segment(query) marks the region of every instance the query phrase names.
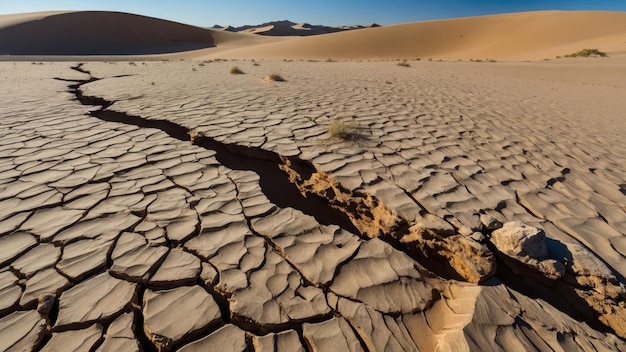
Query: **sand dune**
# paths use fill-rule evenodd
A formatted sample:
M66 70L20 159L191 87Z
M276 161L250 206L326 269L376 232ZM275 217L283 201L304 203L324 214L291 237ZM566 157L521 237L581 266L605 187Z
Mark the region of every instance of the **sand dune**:
M257 34L269 36L307 36L325 34L345 31L349 30L365 28L364 26L354 25L356 26L348 26L334 27L319 25L312 25L308 23L296 23L286 20L281 21L276 21L265 23L258 25L247 25L239 27L234 27L228 26L219 28L225 31L247 33Z
M296 24L286 21L269 23L265 26L248 26L247 33L240 32L234 33L229 28L207 29L131 14L108 12L50 12L0 16L0 54L9 55L139 55L173 53L180 57L201 59L215 57L231 58L368 59L425 58L454 60L459 59L540 60L574 52L587 47L596 48L614 55L626 53L626 13L581 11L577 12L543 11L420 22L302 37L300 33L319 34L332 27L312 26L306 23Z
M418 58L469 59L528 60L540 60L570 53L585 47L592 47L611 52L626 52L626 13L584 11L580 12L544 11L421 22L404 24L295 39L283 42L235 50L218 54L223 57L242 58L334 58L343 59L386 58Z
M92 11L88 12L50 12L0 16L0 54L9 55L137 55L171 53L213 47L225 42L237 43L241 46L251 45L247 35L230 35L215 31L159 19L124 13Z

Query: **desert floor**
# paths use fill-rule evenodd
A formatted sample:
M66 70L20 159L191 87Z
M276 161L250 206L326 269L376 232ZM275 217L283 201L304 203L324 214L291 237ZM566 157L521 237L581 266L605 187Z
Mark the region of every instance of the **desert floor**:
M626 81L624 56L599 59L568 59L512 63L408 61L409 67L398 66L399 61L228 61L0 62L0 346L0 350L129 351L135 350L226 351L435 350L626 350L626 279ZM499 236L506 230L524 232L523 243L502 243ZM282 83L263 79L272 72L285 78ZM245 74L229 73L237 65Z

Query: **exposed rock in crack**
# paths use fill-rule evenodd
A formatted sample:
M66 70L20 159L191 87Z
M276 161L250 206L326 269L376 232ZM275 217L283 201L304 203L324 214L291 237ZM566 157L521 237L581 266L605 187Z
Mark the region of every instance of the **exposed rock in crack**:
M562 242L546 238L543 230L518 222L510 222L489 234L491 247L507 269L497 276L507 284L531 296L539 296L574 317L585 321L598 330L611 330L621 337L626 336L626 287L616 279L608 267L587 249L578 244ZM561 262L557 258L566 262Z

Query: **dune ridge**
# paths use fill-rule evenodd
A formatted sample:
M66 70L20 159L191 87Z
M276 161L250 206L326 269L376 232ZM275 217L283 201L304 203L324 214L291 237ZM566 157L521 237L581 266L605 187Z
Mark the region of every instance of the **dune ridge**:
M318 26L286 23L246 29L252 33L234 32L228 29L207 29L149 17L124 13L97 11L78 12L51 12L0 16L0 54L9 55L151 55L168 53L191 59L222 58L315 59L394 59L427 58L453 60L486 59L519 61L524 60L538 60L566 55L584 48L597 48L603 51L619 55L626 53L626 13L591 11L543 11L493 15L410 23L306 36L294 36L301 32L319 33ZM258 35L253 34L279 34L282 36Z
M84 11L79 12L50 12L0 16L0 54L9 55L140 55L178 52L213 47L216 42L212 31L192 26L160 19L126 13L99 11Z
M626 53L626 13L582 11L578 12L556 11L541 11L410 23L294 39L288 41L219 53L221 57L240 58L260 57L267 58L335 58L339 59L390 58L423 58L427 57L449 59L490 58L504 60L539 60L571 53L585 47L598 47L604 51Z

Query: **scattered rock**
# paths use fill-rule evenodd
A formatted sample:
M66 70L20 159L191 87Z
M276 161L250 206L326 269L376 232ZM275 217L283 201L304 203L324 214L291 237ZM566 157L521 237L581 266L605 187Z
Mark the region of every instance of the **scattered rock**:
M38 312L44 317L48 316L55 303L57 298L55 294L49 293L42 293L38 298L37 312Z
M541 273L546 277L552 280L562 277L565 273L565 266L556 260L548 258L548 252L545 237L545 232L541 229L518 222L510 222L503 225L503 227L492 232L490 240L497 250L507 256L516 260ZM519 272L519 268L511 267L515 272Z

